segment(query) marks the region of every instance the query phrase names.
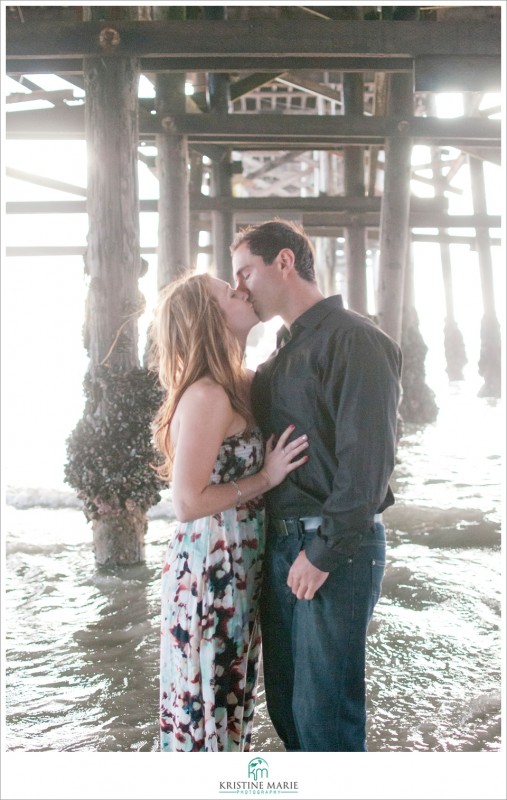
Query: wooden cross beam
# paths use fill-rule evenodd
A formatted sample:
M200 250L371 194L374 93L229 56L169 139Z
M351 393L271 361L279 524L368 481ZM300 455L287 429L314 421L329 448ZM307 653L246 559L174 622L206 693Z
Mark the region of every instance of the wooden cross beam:
M252 57L279 64L275 69L288 70L286 57L296 57L310 65L323 56L416 58L422 56L489 57L501 55L501 26L495 21L438 21L428 20L406 21L375 21L307 19L302 26L299 20L278 20L253 19L219 21L201 20L141 21L113 20L109 21L12 23L7 24L6 59L113 57L189 58L189 69L207 69L205 60L215 57L227 58L234 69L241 68L242 59Z
M185 114L162 118L144 112L139 119L140 136L142 140L153 139L156 134L186 134L190 145L226 145L238 150L273 149L335 149L341 145L383 145L386 137L396 136L410 137L414 142L462 147L501 148L501 121L482 118L386 117L375 116L327 115L209 114ZM81 139L85 137L83 106L14 112L7 115L6 132L8 138L28 139L44 138Z
M296 211L326 215L344 212L351 214L381 213L381 197L350 196L286 197L237 197L229 196L213 197L199 193L190 195L191 210L197 212L223 211L244 212L271 211ZM48 200L46 201L11 201L6 204L7 213L86 213L86 201L72 200ZM442 213L448 209L448 201L445 197L430 198L411 197L411 210L423 213ZM158 207L157 200L141 200L141 210L147 212L156 212Z
M8 25L6 55L7 73L12 76L33 73L78 74L82 72L82 59L89 57L139 56L142 72L177 71L294 71L308 69L373 72L414 71L415 91L499 91L501 84L501 26L491 19L480 22L431 20L401 21L328 20L309 18L303 24L296 20L213 20L129 21L125 20L20 24L10 20Z

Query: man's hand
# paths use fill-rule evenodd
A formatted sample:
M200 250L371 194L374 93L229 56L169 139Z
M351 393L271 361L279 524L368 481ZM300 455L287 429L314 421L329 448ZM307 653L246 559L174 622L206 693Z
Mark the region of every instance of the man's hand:
M299 554L290 569L287 582L293 593L300 599L312 600L316 591L323 585L330 572L325 572L312 565L303 550Z

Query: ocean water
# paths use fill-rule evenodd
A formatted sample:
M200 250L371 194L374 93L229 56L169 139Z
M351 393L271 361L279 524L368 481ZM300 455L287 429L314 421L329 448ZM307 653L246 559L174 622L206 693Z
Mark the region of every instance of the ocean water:
M80 387L86 364L80 336L83 281L72 271L48 264L44 275L30 267L8 273L14 297L21 297L29 277L31 303L28 310L19 302L6 309L10 340L4 389L3 625L5 677L3 747L8 755L55 753L85 754L158 752L158 667L160 570L174 518L168 489L159 505L149 511L145 564L121 569L96 568L93 557L92 532L71 489L62 480L66 438L82 411ZM464 382L448 383L445 373L442 342L434 321L440 307L434 305L421 313L422 331L430 345L426 370L440 409L436 422L425 426L406 424L392 481L397 503L385 513L389 555L382 595L370 627L368 646L368 743L370 754L499 754L502 750L502 611L505 579L502 546L505 411L503 402L476 396L482 382L477 374L479 310L469 320L466 337L469 361ZM283 749L268 719L261 679L253 750L272 759ZM40 797L140 797L124 788L122 794L57 793L54 787L48 794L14 794L15 798ZM405 788L400 794L376 791L373 797L428 797ZM500 793L452 795L443 790L434 797L502 797ZM331 790L310 797L365 797ZM260 343L252 360L262 360L272 343ZM181 796L159 790L143 797ZM48 293L48 270L53 280L54 296ZM208 790L198 797L222 796Z

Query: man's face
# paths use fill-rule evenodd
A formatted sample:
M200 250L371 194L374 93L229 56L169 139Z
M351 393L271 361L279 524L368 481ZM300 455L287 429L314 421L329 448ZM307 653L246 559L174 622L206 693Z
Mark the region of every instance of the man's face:
M263 322L271 319L280 313L279 298L282 282L277 264L277 258L272 264L266 265L262 257L251 253L247 243L242 243L232 255L232 261L234 276L239 290L246 292L257 316Z

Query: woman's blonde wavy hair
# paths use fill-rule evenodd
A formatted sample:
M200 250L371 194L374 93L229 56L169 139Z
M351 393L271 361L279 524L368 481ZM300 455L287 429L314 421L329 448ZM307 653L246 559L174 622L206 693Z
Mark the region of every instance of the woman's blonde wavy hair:
M253 424L253 418L245 398L247 382L242 348L236 338L227 327L225 316L212 291L212 278L207 274L196 274L190 273L174 281L161 291L150 330L150 345L149 368L158 372L159 379L167 395L154 420L154 442L164 459L163 463L154 468L163 480L170 480L172 470L173 450L170 435L170 426L178 403L186 389L192 384L204 376L210 377L226 391L232 407L247 421L248 428Z

